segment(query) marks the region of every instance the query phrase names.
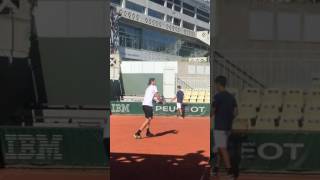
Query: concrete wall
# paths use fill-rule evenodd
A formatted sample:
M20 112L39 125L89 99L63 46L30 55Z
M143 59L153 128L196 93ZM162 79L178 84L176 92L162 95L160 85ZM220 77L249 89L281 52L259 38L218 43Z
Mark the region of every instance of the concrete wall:
M37 28L39 37L39 42L42 65L49 105L73 104L76 105L97 105L106 106L110 94L109 81L109 41L108 22L109 16L106 12L110 1L100 0L62 0L58 1L52 0L43 0L39 2L35 11Z
M317 10L320 8L320 4L303 4L299 3L289 4L275 4L270 1L230 0L216 0L214 17L215 23L213 44L218 51L233 62L241 67L269 87L299 87L303 88L310 87L312 77L318 76L320 67L320 53L319 55L320 47L319 34L312 31L319 29L320 14ZM213 72L216 74L225 72Z

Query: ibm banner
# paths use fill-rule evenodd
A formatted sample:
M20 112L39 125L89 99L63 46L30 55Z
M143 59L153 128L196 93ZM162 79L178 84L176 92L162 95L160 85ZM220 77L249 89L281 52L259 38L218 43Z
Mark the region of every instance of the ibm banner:
M106 155L103 150L103 130L98 128L55 128L11 127L2 127L0 130L1 145L4 158L5 164L9 166L22 165L30 166L34 165L49 166L78 166L83 167L87 166L96 167L103 167L106 165L107 161Z
M111 102L111 109L112 113L117 114L129 114L136 115L143 114L142 106L142 102ZM203 104L187 104L185 107L186 116L190 115L191 116L209 116L210 110L210 106L211 105L202 103ZM176 113L176 104L174 103L168 103L163 105L157 104L154 107L154 113L158 115L175 115Z

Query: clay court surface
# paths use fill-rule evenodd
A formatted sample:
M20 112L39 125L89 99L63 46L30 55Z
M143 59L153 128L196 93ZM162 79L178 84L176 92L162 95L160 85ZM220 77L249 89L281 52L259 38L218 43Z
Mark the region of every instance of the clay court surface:
M137 140L132 137L134 133L144 120L144 116L127 116L113 115L111 118L111 168L111 179L114 180L228 180L223 176L219 178L209 176L209 169L208 160L209 162L210 125L208 117L188 117L183 120L170 116L156 116L152 123L152 132L157 136L150 138L145 138ZM312 175L274 174L242 174L238 180L319 180L320 176Z
M8 169L0 169L0 180L109 180L108 176L109 172L108 170L98 169L24 169L10 168Z
M208 170L210 135L210 123L208 117L188 117L182 120L172 116L155 116L152 124L151 131L157 136L149 138L145 138L137 140L133 138L133 134L139 127L144 120L144 116L123 116L113 115L111 118L111 132L110 136L111 140L111 180L169 180L173 179L182 180L196 180L203 176L208 176ZM141 133L144 137L145 132Z

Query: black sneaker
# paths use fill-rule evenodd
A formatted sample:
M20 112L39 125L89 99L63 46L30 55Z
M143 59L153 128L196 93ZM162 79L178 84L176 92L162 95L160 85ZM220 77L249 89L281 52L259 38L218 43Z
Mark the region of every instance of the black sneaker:
M153 134L149 131L147 131L146 136L149 137L153 137L155 135Z
M141 139L142 138L140 133L136 133L133 135L135 139Z

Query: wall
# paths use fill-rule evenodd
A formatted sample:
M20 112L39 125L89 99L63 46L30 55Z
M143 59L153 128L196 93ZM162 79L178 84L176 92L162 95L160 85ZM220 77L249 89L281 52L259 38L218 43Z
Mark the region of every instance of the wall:
M49 0L44 0L39 2L35 11L36 23L39 39L40 52L48 100L48 105L52 104L59 105L63 104L86 105L106 105L109 94L109 72L108 68L109 64L108 52L109 32L106 32L108 15L106 14L107 4L105 0L63 0L59 1Z
M310 42L310 35L316 40L316 33L310 31L310 29L319 29L316 18L315 23L311 24L306 21L310 21L310 16L320 15L317 11L320 7L319 3L315 5L307 4L302 5L298 3L294 4L280 4L276 5L271 3L263 4L257 1L241 0L216 0L215 23L215 36L213 40L216 48L219 52L262 82L269 87L278 87L289 88L294 87L303 88L307 88L311 86L312 77L319 72L320 66L319 58L320 60L320 42ZM257 23L255 19L262 20L264 16L265 20L258 29ZM268 15L260 15L268 12L272 18L267 18ZM213 72L217 74L226 72ZM261 2L269 2L267 1L258 1Z
M159 94L163 94L163 75L158 73L132 73L130 74L122 74L123 78L123 83L125 94L125 95L129 96L131 95L144 96L145 90L147 86L148 80L150 77L156 78L157 85L158 91L161 93Z

